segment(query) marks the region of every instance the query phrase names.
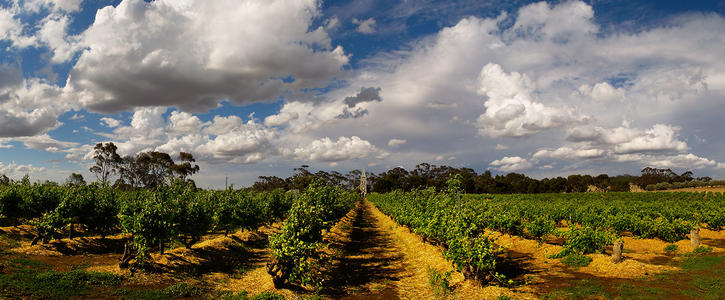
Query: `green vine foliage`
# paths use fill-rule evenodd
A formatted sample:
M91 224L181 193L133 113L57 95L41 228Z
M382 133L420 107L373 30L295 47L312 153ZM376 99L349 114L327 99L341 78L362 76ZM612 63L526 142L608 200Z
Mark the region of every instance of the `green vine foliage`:
M355 193L348 192L338 187L326 186L319 181L312 184L298 196L297 201L292 205L288 217L279 234L270 236L269 245L273 252L275 258L268 266L268 270L273 277L274 283L278 286L290 283L320 287L323 282L319 262L320 256L318 250L322 244L322 231L330 228L341 218L351 210L358 197Z
M606 246L611 245L613 243L615 236L612 232L604 230L598 230L588 226L581 228L573 227L564 233L566 240L564 248L560 254L556 255L556 257L562 257L568 254L579 254L600 253L604 251Z
M438 193L433 189L429 189L407 193L395 192L386 195L372 194L368 197L375 205L402 225L409 226L411 230L423 236L426 240L442 244L446 249L443 255L457 267L468 278L483 282L502 278L496 271L496 256L499 250L494 241L483 229L487 228L476 222L476 214L461 194L460 175L455 175L448 180L446 190ZM459 207L459 195L461 196Z

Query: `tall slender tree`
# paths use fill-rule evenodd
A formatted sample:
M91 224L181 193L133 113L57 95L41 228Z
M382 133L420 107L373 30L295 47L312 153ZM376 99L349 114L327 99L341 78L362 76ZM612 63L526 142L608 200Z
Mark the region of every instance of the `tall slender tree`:
M117 149L116 145L110 142L104 144L100 143L96 144L94 148L95 156L94 154L95 165L89 169L97 178L100 183L107 184L111 175L117 173L119 163L121 162L121 157L116 153Z

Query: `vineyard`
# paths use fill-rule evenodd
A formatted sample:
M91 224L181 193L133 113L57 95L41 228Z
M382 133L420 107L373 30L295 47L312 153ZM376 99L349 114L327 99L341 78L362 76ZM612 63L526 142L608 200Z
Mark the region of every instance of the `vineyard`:
M303 190L258 192L246 189L214 191L199 190L179 180L153 189L121 190L98 184L61 186L53 183L13 183L0 186L0 220L2 227L0 278L0 292L18 298L56 298L102 295L118 298L152 298L199 297L231 299L297 297L341 297L348 294L389 298L407 297L516 298L574 298L559 282L605 278L608 284L642 279L650 274L684 271L686 263L709 259L712 266L723 265L722 253L725 246L725 194L709 192L591 193L543 194L464 194L459 177L452 177L445 188L370 194L362 202L358 193L316 181ZM713 285L703 295L723 295L722 285ZM98 248L70 252L85 242ZM622 294L618 291L603 291L599 298ZM723 279L721 272L714 271L715 281ZM69 266L75 261L84 261L87 265Z
M481 276L489 278L495 274L495 247L486 230L491 230L542 241L549 236L559 236L565 238L564 249L559 255L601 253L624 233L640 238L657 238L667 242L675 242L687 238L688 234L702 226L718 232L725 226L725 196L721 193L599 193L512 195L465 195L461 197L457 180L451 180L448 191L439 193L432 189L405 193L373 194L368 198L382 210L402 225L408 226L426 239L445 246L446 254L457 267L470 277L477 279ZM556 230L566 224L568 230Z

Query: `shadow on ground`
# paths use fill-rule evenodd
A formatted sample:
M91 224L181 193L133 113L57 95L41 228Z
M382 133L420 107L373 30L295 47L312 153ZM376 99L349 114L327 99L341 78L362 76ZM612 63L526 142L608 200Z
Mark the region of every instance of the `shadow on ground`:
M180 251L171 251L165 254L165 258L161 263L157 262L152 264L147 271L158 273L188 274L196 276L215 272L231 274L238 273L242 273L247 270L260 266L267 262L268 256L265 251L268 236L264 235L245 241L236 236L232 235L230 239L226 240L222 245L199 247L192 247L192 249L184 249Z
M350 240L342 245L338 244L343 252L342 258L326 276L328 280L323 289L323 294L334 298L359 299L394 299L398 298L395 288L390 282L398 281L404 276L403 255L397 251L390 236L385 233L375 226L375 221L367 206L363 205L353 221Z

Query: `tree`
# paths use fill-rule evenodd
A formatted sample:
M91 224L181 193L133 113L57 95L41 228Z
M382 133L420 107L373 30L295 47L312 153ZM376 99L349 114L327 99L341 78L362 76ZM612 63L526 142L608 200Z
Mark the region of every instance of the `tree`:
M139 154L136 160L137 167L143 174L141 180L146 187L153 188L160 186L171 173L171 167L175 164L169 154L155 151L148 152Z
M74 186L85 185L86 183L82 175L78 173L71 173L66 180L65 185L68 186Z
M199 166L194 164L193 167L191 163L195 162L195 160L191 153L180 152L179 159L182 163L178 164L173 164L171 167L171 172L175 173L181 178L183 182L186 182L186 178L196 173L200 170Z
M274 176L258 176L259 180L252 185L252 189L256 191L269 191L277 189L281 189L288 190L290 189L286 181L280 177Z
M121 161L119 165L120 181L115 186L119 187L125 185L131 188L135 188L139 187L142 181L142 178L145 173L145 171L140 168L138 164L136 164L136 158L129 156L124 156Z
M107 184L111 175L118 172L117 168L122 158L116 153L117 147L111 142L103 144L98 142L94 148L95 156L94 154L95 165L89 169L97 178L102 184Z
M0 185L8 185L10 184L10 180L7 176L3 174L4 175L0 176Z

